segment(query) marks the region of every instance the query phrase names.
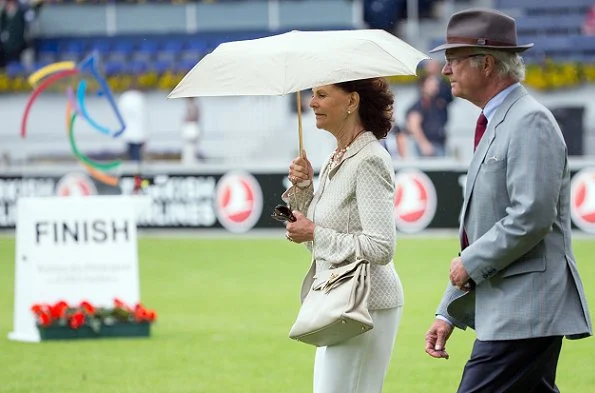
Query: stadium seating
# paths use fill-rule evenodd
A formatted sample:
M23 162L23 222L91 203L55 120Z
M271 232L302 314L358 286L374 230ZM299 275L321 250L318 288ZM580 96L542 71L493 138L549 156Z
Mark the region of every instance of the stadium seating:
M523 53L523 57L527 63L539 63L546 59L561 62L595 63L595 37L583 35L581 29L589 7L593 6L593 0L574 0L565 2L557 0L494 0L494 7L515 16L517 23L518 36L521 43L535 42L535 47ZM444 42L442 39L435 39L430 44L431 48Z
M576 9L585 11L587 8L593 5L593 0L573 0L569 1L551 0L494 0L494 7L503 10L520 10L529 15L546 14L558 15L561 13L573 13Z
M552 15L522 16L517 19L517 26L518 34L522 36L531 35L574 35L581 34L581 26L584 19L584 15L578 14L560 15Z
M187 71L206 54L215 49L220 43L235 40L259 38L273 34L268 31L235 31L231 32L208 32L191 35L170 34L156 35L120 35L112 37L63 37L39 39L35 41L36 55L35 69L56 61L79 61L92 52L97 54L105 72L109 75L125 72L130 73L145 72L149 70L161 73L168 71ZM12 73L25 72L21 67L12 69Z

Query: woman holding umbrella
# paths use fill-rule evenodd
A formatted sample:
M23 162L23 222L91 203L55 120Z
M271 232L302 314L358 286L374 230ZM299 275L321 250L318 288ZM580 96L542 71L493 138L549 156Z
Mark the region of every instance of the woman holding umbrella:
M316 194L312 183L313 169L305 153L293 160L289 168L289 178L293 185L284 193L283 198L293 210L296 222L288 222L286 236L289 241L304 244L312 253L317 272L355 261L357 245L364 259L370 262L371 289L368 307L374 323L373 329L336 345L317 348L314 371L314 393L380 393L389 364L404 302L402 286L393 264L396 237L394 215L394 172L390 155L379 142L390 131L393 111L393 95L383 77L337 83L314 88L310 105L316 117L317 128L326 130L336 138L337 147L322 168ZM312 282L304 282L304 288L309 288Z

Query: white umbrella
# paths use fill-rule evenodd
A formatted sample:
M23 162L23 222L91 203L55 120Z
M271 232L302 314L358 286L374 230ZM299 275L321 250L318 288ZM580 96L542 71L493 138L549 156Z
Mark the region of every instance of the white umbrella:
M353 80L399 75L416 75L416 69L419 62L429 57L393 35L382 30L343 30L339 31L295 31L258 39L223 43L195 65L167 97L169 98L241 95L281 95L319 86ZM298 110L300 153L302 148L300 101L298 96Z

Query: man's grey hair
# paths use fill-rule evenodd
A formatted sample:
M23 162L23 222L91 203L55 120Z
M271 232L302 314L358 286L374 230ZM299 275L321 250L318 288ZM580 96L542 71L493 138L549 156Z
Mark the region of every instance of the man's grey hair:
M493 56L496 61L496 65L498 73L501 77L510 77L517 82L522 82L525 78L525 65L523 60L519 53L499 50L487 49L478 49L474 51L478 54L484 54ZM482 57L473 57L471 60L473 66L478 67L482 61Z

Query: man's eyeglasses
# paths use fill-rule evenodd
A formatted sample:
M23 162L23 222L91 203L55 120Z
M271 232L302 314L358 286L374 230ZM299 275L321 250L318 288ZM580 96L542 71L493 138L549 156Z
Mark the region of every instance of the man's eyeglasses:
M463 60L469 58L483 56L487 56L484 54L469 54L471 55L466 55L451 57L445 57L445 59L446 65L451 66L452 66L453 62L460 60Z
M297 220L296 218L289 207L284 205L277 205L274 209L273 214L270 216L274 219L278 221L285 222L289 221L290 222L294 222Z

